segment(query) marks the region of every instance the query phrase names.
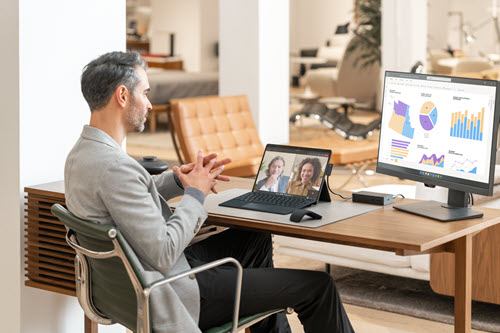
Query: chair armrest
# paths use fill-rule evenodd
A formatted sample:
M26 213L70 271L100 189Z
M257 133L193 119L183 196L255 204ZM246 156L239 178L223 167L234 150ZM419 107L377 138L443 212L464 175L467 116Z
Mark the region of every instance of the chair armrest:
M167 284L184 277L191 276L206 270L211 269L216 267L227 263L231 263L235 265L237 269L236 285L234 305L233 319L233 323L231 332L236 333L238 323L239 313L240 298L241 292L242 276L243 270L241 265L236 259L229 257L220 259L197 267L183 272L167 278L156 281L148 285L143 291L145 299L145 302L148 302L149 296L153 289L163 285Z

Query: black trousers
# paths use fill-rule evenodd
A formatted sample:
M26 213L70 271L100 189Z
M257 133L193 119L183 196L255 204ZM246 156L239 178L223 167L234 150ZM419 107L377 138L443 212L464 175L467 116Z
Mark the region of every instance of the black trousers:
M271 235L266 233L260 233L231 229L188 247L185 252L188 261L193 268L208 262L226 257L233 257L239 261L244 268L240 304L240 316L246 316L274 309L292 307L296 312L306 332L320 333L325 332L354 332L343 306L333 280L329 274L325 272L290 269L273 269ZM236 269L228 264L200 273L196 276L200 288L201 304L199 325L202 330L207 329L232 320L235 287ZM251 327L251 333L291 332L285 313L281 313L269 317Z

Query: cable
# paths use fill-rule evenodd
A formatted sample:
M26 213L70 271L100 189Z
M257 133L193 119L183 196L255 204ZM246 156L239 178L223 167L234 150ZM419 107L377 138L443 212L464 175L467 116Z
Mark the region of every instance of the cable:
M474 198L472 193L469 193L470 201L470 205L473 206L474 206Z
M342 195L333 191L330 187L329 182L329 176L327 176L326 181L327 187L329 191L333 194L338 196L345 200L350 199L353 197L351 196L345 197Z
M405 198L403 194L399 193L401 194L393 195L393 199L398 198L396 197L402 196L400 197L404 199Z

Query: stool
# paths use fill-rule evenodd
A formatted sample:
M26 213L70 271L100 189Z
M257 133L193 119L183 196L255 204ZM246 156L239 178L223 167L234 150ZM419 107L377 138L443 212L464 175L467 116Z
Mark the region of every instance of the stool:
M160 105L152 105L152 109L149 112L149 117L150 133L155 133L156 131L157 118L155 117L161 113L167 113L169 106L168 104L164 104Z

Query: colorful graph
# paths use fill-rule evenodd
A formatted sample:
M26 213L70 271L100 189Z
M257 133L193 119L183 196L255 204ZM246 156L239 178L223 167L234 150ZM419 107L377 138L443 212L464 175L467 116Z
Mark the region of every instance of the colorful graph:
M402 159L408 156L408 154L409 150L407 149L410 143L411 142L405 141L392 139L391 146L391 157L398 159Z
M483 107L480 113L476 116L472 114L469 119L467 109L464 113L460 112L456 112L452 114L451 124L450 129L450 136L455 137L473 140L482 141L483 135L484 109Z
M438 115L437 110L433 102L427 101L429 102L424 103L420 111L420 123L423 129L427 131L429 131L433 129L436 124Z
M445 155L442 155L442 156L438 158L435 154L433 154L430 156L428 156L424 154L421 159L419 163L422 164L430 165L443 168L444 167L444 163Z
M464 161L455 161L452 167L453 170L476 174L477 172L477 167L478 161L476 160L472 161L467 159Z
M396 102L398 103L394 102L394 106L393 111L391 118L389 122L389 127L398 133L408 138L413 139L415 128L411 127L409 115L409 106L401 101Z

